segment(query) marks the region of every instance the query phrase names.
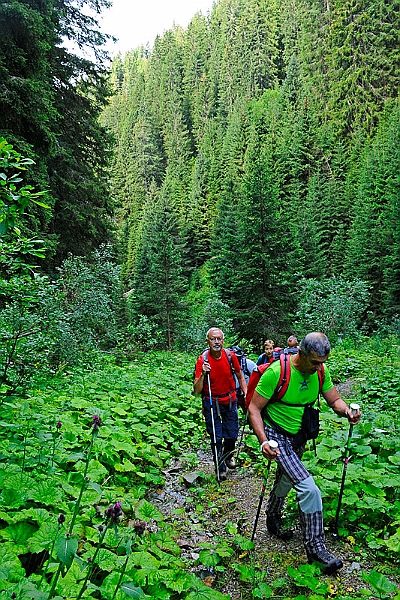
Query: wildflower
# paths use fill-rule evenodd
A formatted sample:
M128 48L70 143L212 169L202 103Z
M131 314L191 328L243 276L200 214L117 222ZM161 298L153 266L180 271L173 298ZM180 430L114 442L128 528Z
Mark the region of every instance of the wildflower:
M66 518L64 514L60 514L58 518L58 523L61 524L65 522Z
M101 417L100 419L99 415L95 414L92 419L92 425L93 431L98 431L98 430L102 424Z
M142 536L146 528L147 524L146 522L142 521L136 521L133 525L133 527L137 535Z
M63 426L62 425L61 421L58 421L55 426L57 428L55 429L59 429Z
M107 519L111 519L114 524L118 523L119 519L122 515L123 514L120 502L116 502L113 506L111 506L105 510L105 515Z

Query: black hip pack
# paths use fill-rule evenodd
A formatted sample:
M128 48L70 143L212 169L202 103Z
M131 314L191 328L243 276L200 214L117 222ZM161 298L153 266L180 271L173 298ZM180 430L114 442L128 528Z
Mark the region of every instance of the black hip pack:
M305 405L302 419L301 431L306 435L307 440L314 439L318 438L319 430L319 410L315 408L310 404Z
M301 428L295 435L288 432L273 420L265 409L264 410L263 417L271 427L272 427L279 433L292 439L292 444L295 449L299 448L305 444L309 440L317 438L319 433L319 410L313 407L314 403L310 404L304 405Z

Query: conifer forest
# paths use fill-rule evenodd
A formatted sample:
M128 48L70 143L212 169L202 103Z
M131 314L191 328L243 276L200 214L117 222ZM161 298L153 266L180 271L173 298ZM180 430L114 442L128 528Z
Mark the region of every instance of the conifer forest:
M159 598L165 600L251 600L255 598L361 600L366 597L399 600L400 504L399 453L400 335L400 0L216 0L208 14L195 13L186 28L175 26L148 44L111 59L105 48L110 37L98 25L112 3L108 0L0 0L0 596L6 600ZM193 396L193 368L211 325L223 329L226 345L238 344L255 361L267 338L284 347L288 336L322 330L332 342L329 369L344 398L362 405L363 421L351 431L322 403L318 454L305 454L322 491L327 529L333 522L338 504L338 483L350 460L335 547L345 562L342 579L327 579L292 546L273 552L261 529L254 545L249 533L265 466L256 437L248 429L238 448L238 469L220 487L205 467L185 489L182 478L210 454L198 397ZM244 488L245 510L241 510L234 485ZM167 493L183 504L168 513ZM288 499L289 517L295 523L295 501Z

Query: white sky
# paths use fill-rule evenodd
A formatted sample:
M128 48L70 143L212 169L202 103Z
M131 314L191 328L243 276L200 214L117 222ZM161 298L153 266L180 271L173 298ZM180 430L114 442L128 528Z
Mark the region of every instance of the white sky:
M110 43L106 46L112 58L119 52L124 53L138 46L148 44L151 48L156 36L161 35L175 24L186 28L195 13L200 12L204 15L211 12L214 0L113 0L113 6L109 9L105 9L100 22L102 31L120 39L114 44Z

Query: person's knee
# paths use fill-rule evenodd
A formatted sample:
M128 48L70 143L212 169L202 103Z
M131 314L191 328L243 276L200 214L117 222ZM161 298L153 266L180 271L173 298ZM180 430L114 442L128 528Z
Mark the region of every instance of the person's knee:
M299 483L295 485L295 487L297 494L297 498L301 511L307 514L313 513L318 511L322 511L322 502L321 493L314 480L312 476L310 476Z
M286 497L292 487L292 483L288 480L282 478L276 486L274 492L277 497Z

